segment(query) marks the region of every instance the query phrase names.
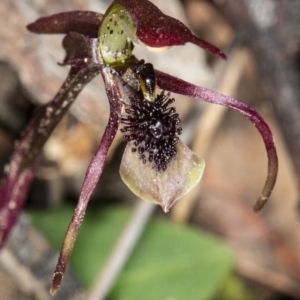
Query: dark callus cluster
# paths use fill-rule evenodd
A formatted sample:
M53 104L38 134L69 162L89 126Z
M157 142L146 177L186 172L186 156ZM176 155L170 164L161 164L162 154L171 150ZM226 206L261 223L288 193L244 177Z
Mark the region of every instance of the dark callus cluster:
M163 91L161 94L157 96L154 102L138 99L131 99L131 104L125 104L125 111L127 115L122 117L121 122L125 125L120 131L128 134L124 136L127 141L133 141L133 146L132 151L140 153L138 154L145 164L147 162L152 163L152 167L157 169L159 171L165 171L169 163L176 155L176 145L178 141L178 137L176 136L182 134L182 128L176 128L180 121L179 117L174 107L168 107L176 100L170 97L170 93L165 94Z

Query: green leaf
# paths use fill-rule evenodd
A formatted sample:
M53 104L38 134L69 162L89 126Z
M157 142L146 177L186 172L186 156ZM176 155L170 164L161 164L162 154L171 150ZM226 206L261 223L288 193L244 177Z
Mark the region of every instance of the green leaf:
M178 226L166 221L151 220L114 287L108 299L113 300L130 300L177 299L201 300L210 299L214 295L231 271L233 260L231 251L217 239L200 230L184 226ZM78 277L86 288L90 287L109 254L130 216L130 210L122 208L88 211L80 231L71 259L71 264ZM60 248L66 228L73 211L69 208L64 208L58 211L36 211L31 213L33 224L43 232L56 249Z

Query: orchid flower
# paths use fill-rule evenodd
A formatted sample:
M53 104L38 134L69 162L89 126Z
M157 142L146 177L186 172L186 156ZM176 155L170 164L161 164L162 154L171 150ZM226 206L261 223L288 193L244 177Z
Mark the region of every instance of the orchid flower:
M180 120L175 108L170 106L174 101L169 92L185 95L203 101L226 106L236 110L246 117L255 125L262 137L268 156L268 175L262 192L254 207L254 211L259 211L267 201L275 184L278 166L276 150L273 136L268 126L259 114L249 106L235 99L189 83L154 69L152 65L136 58L133 54L133 43L140 43L152 48L166 48L190 42L225 60L225 54L209 43L197 37L181 22L164 14L148 0L115 0L104 14L87 11L66 12L39 19L28 26L29 30L36 33L66 34L62 42L67 55L62 64L71 66L68 76L58 93L50 103L39 109L17 142L10 162L5 169L5 178L1 181L0 192L0 244L3 245L20 212L34 176L44 144L85 85L98 74L102 74L110 107L109 120L97 150L88 168L83 184L76 209L68 227L54 274L51 290L52 295L56 292L62 280L81 224L91 195L102 174L107 153L119 128L124 134L127 144L120 167L120 173L123 180L134 193L143 199L159 204L166 213L175 202L198 183L202 175L204 167L204 160L191 151L179 138L182 130L178 125ZM164 91L157 94L157 87Z

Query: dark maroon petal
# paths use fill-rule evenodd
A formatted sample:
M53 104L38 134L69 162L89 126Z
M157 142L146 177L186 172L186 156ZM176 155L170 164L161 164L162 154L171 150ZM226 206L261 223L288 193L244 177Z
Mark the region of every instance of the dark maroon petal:
M136 33L139 40L148 46L153 47L165 47L186 44L184 43L190 42L223 59L226 59L226 55L216 47L192 34L190 30L182 23L178 20L166 15L157 8L154 4L147 0L115 0L112 4L118 4L123 6L129 13L136 24L137 28L137 32Z
M54 99L47 105L41 108L38 112L32 119L27 127L21 136L20 140L16 143L14 151L9 164L6 168L6 176L2 181L0 189L0 246L2 246L6 239L8 234L15 223L25 200L27 192L30 187L42 148L52 132L74 101L76 97L85 85L87 83L100 72L99 66L88 69L76 69L72 68L67 79Z
M99 65L100 63L98 59L97 51L98 47L98 38L89 38L84 35L77 32L69 32L63 40L63 46L66 52L66 56L63 63L60 65L70 65L77 68L83 68L90 67L94 65Z
M46 33L50 34L61 33L67 33L71 31L75 31L92 37L97 37L99 29L103 16L102 14L94 12L88 11L73 11L69 12L65 12L41 18L32 23L27 26L28 30L37 33Z
M28 189L29 189L33 179L37 163L37 159L29 168L19 174L14 174L14 168L18 168L18 164L20 160L20 154L16 151L13 156L10 164L7 168L7 177L3 179L0 185L0 247L2 247L7 238L19 215L24 203Z
M278 161L274 139L272 132L261 116L253 109L246 104L235 99L218 93L205 88L199 87L159 71L156 71L158 87L176 93L184 95L207 102L226 106L238 111L250 120L260 133L265 145L268 157L268 175L261 195L254 206L254 210L257 211L261 210L270 196L276 181L278 169Z
M76 209L70 222L67 230L61 250L58 262L55 269L52 281L52 285L50 291L53 296L59 287L65 272L77 237L78 231L81 225L90 197L98 182L101 176L108 150L117 132L121 113L121 101L123 98L124 83L117 74L113 75L110 68L108 67L103 70L102 74L104 79L107 94L110 104L110 117L103 136L98 147L97 151L92 160L88 168L83 184Z

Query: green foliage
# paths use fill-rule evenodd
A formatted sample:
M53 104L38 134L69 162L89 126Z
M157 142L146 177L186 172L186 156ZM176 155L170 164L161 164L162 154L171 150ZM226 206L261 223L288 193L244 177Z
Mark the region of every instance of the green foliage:
M211 299L215 294L231 271L233 261L232 252L217 239L200 230L184 226L178 226L166 221L151 220L148 225L126 266L117 281L109 297L110 300L133 300L138 299L148 300L159 299L178 300L182 299L199 300ZM113 208L102 210L96 210L88 212L81 228L71 259L71 265L86 288L90 287L121 232L130 216L130 210L122 208ZM72 209L66 208L54 211L36 211L31 213L33 224L42 231L56 249L60 248L66 228L72 214Z

